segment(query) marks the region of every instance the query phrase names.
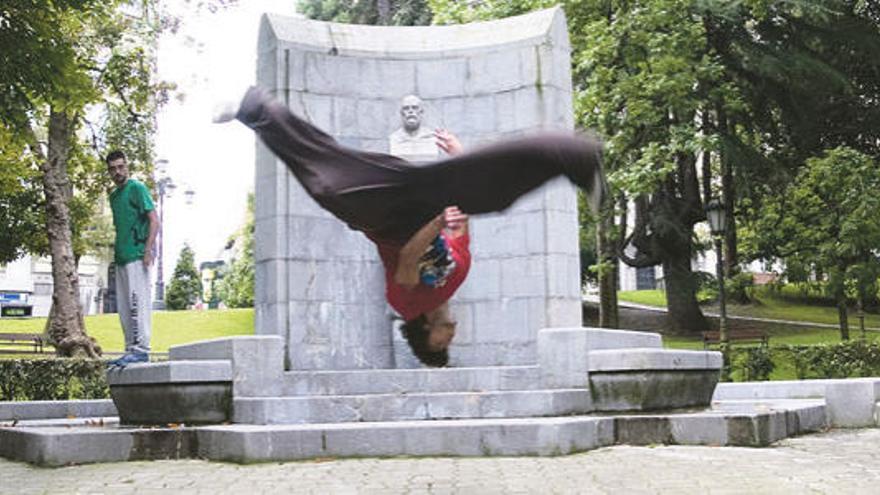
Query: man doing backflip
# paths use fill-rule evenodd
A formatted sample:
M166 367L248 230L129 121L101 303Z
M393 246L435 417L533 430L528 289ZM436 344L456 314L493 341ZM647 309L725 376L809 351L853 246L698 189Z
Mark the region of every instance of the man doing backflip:
M466 277L470 265L468 215L502 211L520 197L558 175L564 175L586 191L591 206L597 210L606 188L601 162L601 142L567 133L546 133L497 143L464 153L456 137L443 130L436 132L437 145L451 156L418 167L399 157L343 147L327 134L294 114L260 88L250 88L240 102L220 109L214 120L220 122L237 119L256 132L263 142L284 162L315 201L353 229L363 232L377 246L386 274L386 296L389 303L405 320L402 330L415 355L429 366L444 366L448 359L447 349L455 333L455 323L449 312L448 301Z

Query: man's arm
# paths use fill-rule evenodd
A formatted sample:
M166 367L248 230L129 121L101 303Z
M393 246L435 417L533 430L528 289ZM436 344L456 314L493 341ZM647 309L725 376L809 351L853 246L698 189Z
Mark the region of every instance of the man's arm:
M429 245L445 226L445 212L438 215L413 235L400 251L394 277L395 282L407 289L415 287L419 282L418 262L421 257Z
M463 146L454 134L444 129L436 129L434 133L437 146L446 153L450 155L455 155L463 152Z
M145 266L149 267L152 265L154 258L153 249L160 225L158 217L155 208L147 213L149 224L149 231L145 246L145 250L143 259Z
M450 206L412 236L400 251L394 277L395 282L407 289L415 287L420 281L418 266L419 260L436 236L445 228L449 230L449 235L455 238L468 233L468 217L455 206ZM437 129L434 133L438 147L448 154L453 155L463 151L463 147L455 135L443 129Z

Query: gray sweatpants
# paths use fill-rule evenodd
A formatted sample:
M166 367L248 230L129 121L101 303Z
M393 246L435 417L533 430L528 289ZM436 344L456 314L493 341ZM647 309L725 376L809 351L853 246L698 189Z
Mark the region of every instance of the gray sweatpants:
M117 307L125 338L125 352L140 352L149 353L150 349L151 327L151 303L149 270L142 260L137 260L116 268L116 279Z

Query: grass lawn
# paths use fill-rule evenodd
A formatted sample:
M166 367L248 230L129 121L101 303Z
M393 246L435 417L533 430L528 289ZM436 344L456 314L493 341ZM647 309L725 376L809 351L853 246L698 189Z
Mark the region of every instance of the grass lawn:
M778 348L787 345L810 345L840 342L839 330L833 329L809 328L775 325L768 325L762 328L770 335L769 341L771 352L776 367L770 375L770 380L793 380L797 379L794 363L787 354ZM700 337L686 337L663 335L664 347L682 349L703 350L703 344ZM733 368L735 381L742 381L742 369L735 364ZM865 337L869 340L880 341L880 332L868 332ZM851 330L851 338L860 338L859 332ZM734 347L752 346L756 344L745 344L741 346L734 343ZM712 350L718 350L717 346L713 346Z
M157 352L166 352L170 346L201 340L238 335L251 335L254 331L254 309L230 309L224 310L190 311L153 311L152 349ZM85 321L87 333L96 339L104 351L119 352L124 350L123 334L117 314L86 316ZM0 319L0 333L22 332L27 333L41 333L45 325L46 318L30 318L26 319Z
M837 308L823 303L819 298L798 297L789 290L785 290L781 296L762 291L756 294L757 302L749 305L728 304L727 309L728 315L819 323L836 325L838 321ZM640 291L619 291L618 296L619 300L656 307L666 307L666 301L665 292L661 290L642 290ZM876 314L866 313L865 324L868 327L880 328L880 315ZM849 321L851 335L858 335L858 321L854 311L850 311ZM717 305L704 305L704 310L717 313L718 309Z
M755 295L757 301L749 305L728 305L728 314L732 316L748 316L760 318L828 324L834 325L838 324L837 309L822 297L814 294L804 294L794 287L786 286L781 293L773 293L760 289ZM770 323L762 324L753 324L768 333L771 352L776 367L770 376L770 380L792 380L797 379L794 363L789 353L784 350L785 345L814 345L840 342L840 334L838 328L813 328ZM620 300L657 307L666 307L665 293L660 290L647 290L645 291L621 291L618 296ZM669 348L690 349L704 349L701 337L684 337L664 335L664 346ZM850 338L860 338L857 319L854 312L850 312ZM880 314L866 314L865 323L867 327L880 328ZM744 380L742 366L734 359L733 374L735 380ZM868 332L866 336L869 340L880 341L880 332ZM704 305L702 310L718 314L717 305ZM755 344L733 344L737 348Z

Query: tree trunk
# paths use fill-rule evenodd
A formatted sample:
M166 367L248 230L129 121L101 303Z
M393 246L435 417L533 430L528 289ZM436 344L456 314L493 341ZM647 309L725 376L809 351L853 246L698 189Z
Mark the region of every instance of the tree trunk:
M670 332L677 335L694 334L707 330L707 323L697 302L696 295L696 287L691 266L690 249L684 249L676 252L670 252L664 257L662 265L663 267L667 301L667 323Z
M839 295L836 297L841 339L845 341L850 339L848 320L847 301L845 295Z
M730 152L725 144L721 150L720 161L721 167L722 200L727 220L727 226L724 236L724 242L723 271L725 278L730 277L735 271L738 264L738 250L737 245L736 222L734 211L735 195L734 168L731 163ZM717 112L719 133L723 136L727 136L730 128L724 108L719 104Z
M390 0L377 0L376 4L377 8L378 16L378 21L379 25L389 25L391 20L391 11Z
M61 356L86 356L94 358L100 356L100 349L94 340L86 335L79 297L78 275L72 245L69 205L71 189L67 173L68 152L75 129L71 118L67 114L51 109L49 120L48 155L41 165L43 187L46 201L47 231L52 268L53 282L52 311L47 325L50 342L55 346L57 354Z
M724 237L724 258L723 256L725 278L728 278L735 273L738 265L738 254L736 224L736 218L734 213L735 185L733 178L733 168L729 162L725 160L722 178L723 205L726 212L727 222L727 226Z
M619 318L617 292L618 288L618 270L619 262L613 242L609 238L612 231L613 219L609 216L611 212L602 212L597 221L597 257L600 269L598 275L600 300L599 309L599 327L604 328L619 328Z

